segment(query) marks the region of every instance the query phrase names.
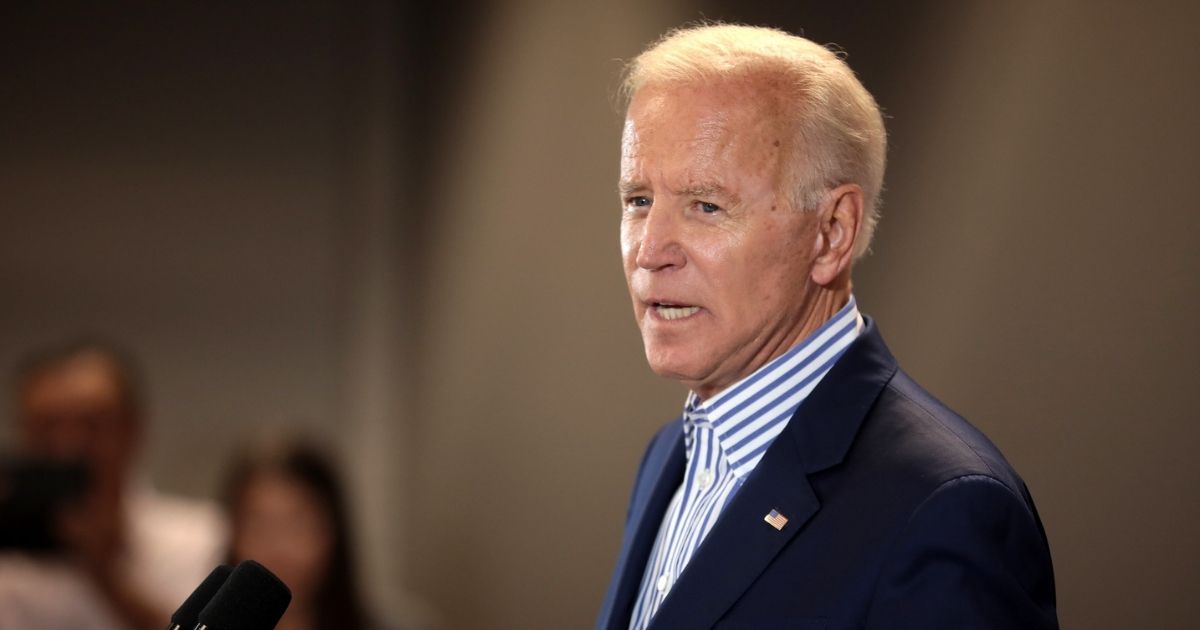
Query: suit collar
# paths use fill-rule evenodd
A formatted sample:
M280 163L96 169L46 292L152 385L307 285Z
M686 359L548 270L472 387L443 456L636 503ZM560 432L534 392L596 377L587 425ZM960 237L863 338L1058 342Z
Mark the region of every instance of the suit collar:
M898 368L871 319L867 318L865 329L798 410L722 514L654 617L650 628L709 628L719 620L774 558L819 510L821 505L808 480L809 474L835 466L844 459L869 409ZM661 523L663 513L682 476L682 452L679 469L656 483L655 492L666 496L659 501L648 501L631 525L647 541L644 553L623 567L622 581L632 593L636 593L649 552ZM787 524L778 531L763 519L773 508L788 518ZM628 612L632 596L618 611Z
M676 419L658 434L648 451L637 478L652 480L652 485L647 493L635 492L623 537L624 541L606 601L596 625L597 630L626 630L629 626L632 609L663 515L682 480L685 469L685 455L681 419Z
M883 340L872 318L864 317L865 327L860 336L835 365L793 417L783 434L791 440L806 471L812 473L831 467L841 462L850 448L863 420L881 392L897 371L898 365Z

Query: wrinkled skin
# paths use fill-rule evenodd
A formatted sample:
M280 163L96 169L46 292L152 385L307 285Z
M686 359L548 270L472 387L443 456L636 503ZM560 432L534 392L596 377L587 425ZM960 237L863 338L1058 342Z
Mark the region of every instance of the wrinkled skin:
M849 299L851 251L862 215L862 190L853 183L832 188L819 209L794 208L786 175L794 139L777 114L779 99L760 97L771 88L745 80L718 84L642 88L630 102L623 135L620 185L623 207L621 241L624 269L648 362L657 374L681 381L704 399L717 393L788 350L836 312Z

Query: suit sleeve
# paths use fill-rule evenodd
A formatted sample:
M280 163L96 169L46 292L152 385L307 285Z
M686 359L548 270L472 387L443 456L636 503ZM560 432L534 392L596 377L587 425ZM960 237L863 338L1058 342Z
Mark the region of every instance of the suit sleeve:
M943 484L915 510L884 563L867 617L868 629L1057 629L1053 576L1048 547L1039 521L1024 497L990 476L973 475L957 478Z

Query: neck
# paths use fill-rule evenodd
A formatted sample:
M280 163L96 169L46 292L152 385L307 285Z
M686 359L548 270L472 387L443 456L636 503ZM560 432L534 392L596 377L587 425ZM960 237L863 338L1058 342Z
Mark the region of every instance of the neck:
M828 288L822 288L818 291L799 328L798 332L791 336L790 340L782 350L777 352L775 356L782 354L811 335L819 328L831 319L848 303L851 296L851 289L848 282L843 286Z
M828 287L817 287L806 304L802 314L781 330L764 331L764 342L760 344L760 350L749 358L738 377L727 382L694 384L689 388L702 400L706 400L754 372L785 353L807 338L846 305L851 295L851 287L848 276L844 281Z

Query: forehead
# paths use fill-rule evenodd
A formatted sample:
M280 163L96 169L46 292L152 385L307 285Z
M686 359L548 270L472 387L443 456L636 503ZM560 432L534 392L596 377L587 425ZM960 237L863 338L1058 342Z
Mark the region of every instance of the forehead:
M88 357L72 359L33 376L26 386L24 393L25 404L35 411L50 411L60 407L87 405L96 406L120 406L120 386L114 369L105 362Z
M631 99L627 113L627 120L640 127L682 128L690 127L710 134L734 125L743 131L759 130L776 131L780 125L778 89L760 80L743 78L703 82L648 86L641 89Z
M752 170L766 175L773 174L778 155L787 144L787 126L777 107L778 101L767 91L747 80L712 83L646 87L635 94L628 108L622 142L623 179L637 179L652 176L646 169L685 169L687 177L695 177L714 169L727 172L732 168Z

